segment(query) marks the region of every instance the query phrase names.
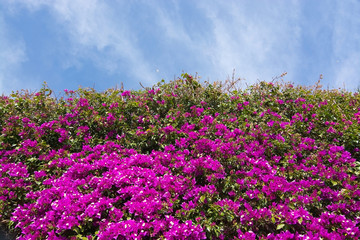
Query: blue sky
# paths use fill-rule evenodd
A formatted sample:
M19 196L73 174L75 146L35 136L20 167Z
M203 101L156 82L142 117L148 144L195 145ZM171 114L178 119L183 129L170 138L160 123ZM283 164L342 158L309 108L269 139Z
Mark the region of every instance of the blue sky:
M147 0L99 1L91 0L2 0L0 3L0 93L10 94L12 90L28 89L34 91L40 89L44 80L56 92L81 87L92 87L99 91L114 87L123 82L125 89L140 89L139 81L145 86L151 86L162 79L169 81L180 76L184 72L192 74L198 73L202 80L215 81L230 78L235 68L235 77L243 79L241 88L261 80L270 81L284 72L288 73L283 80L303 85L314 85L323 74L322 84L324 89L343 88L355 91L360 85L360 0L301 0L297 1L285 0L218 1L206 0L159 0L155 1Z

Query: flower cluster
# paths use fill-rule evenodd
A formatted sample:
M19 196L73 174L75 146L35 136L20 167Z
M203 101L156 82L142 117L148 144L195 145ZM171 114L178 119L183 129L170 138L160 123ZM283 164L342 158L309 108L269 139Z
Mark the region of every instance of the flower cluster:
M0 218L18 234L18 239L271 239L360 239L360 166L359 134L360 98L357 93L312 91L287 85L260 83L241 93L226 94L213 85L203 86L192 76L184 74L182 79L144 91L109 90L103 93L88 90L66 91L66 99L51 99L46 86L37 94L21 93L0 97L0 166Z

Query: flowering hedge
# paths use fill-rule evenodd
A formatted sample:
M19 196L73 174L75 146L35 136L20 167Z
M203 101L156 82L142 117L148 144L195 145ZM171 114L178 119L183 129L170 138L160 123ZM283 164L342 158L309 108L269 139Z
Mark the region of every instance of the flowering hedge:
M20 92L0 97L0 166L0 219L21 239L358 239L360 218L360 143L360 98L358 93L302 88L286 84L261 82L241 92L225 93L221 87L214 84L202 84L187 73L178 79L169 83L161 82L152 88L138 91L128 91L113 89L100 93L91 89L65 90L65 97L54 99L46 85L38 93Z

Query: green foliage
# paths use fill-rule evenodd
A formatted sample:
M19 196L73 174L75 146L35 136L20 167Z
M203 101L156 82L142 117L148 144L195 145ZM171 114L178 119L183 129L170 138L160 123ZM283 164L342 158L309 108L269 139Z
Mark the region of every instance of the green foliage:
M208 156L221 164L221 168L215 170L201 166L184 174L185 168L171 165L175 159L170 157L169 169L174 175L192 179L198 187L206 187L210 182L217 192L199 192L192 200L196 203L196 207L182 208L186 202L181 195L171 198L175 217L184 222L190 220L205 229L207 239L213 239L237 235L237 230L264 233L274 230L278 233L284 231L301 232L304 219L300 217L295 224L288 224L271 208L272 216L263 216L253 221L256 226L243 225L237 214L241 211L248 214L248 208L237 206L236 212L232 203L239 199L245 199L251 208L257 210L269 207L269 199L261 191L265 185L259 175L248 176L244 174L254 170L264 171L265 167L253 162L261 154L269 164L278 168L275 176L290 182L319 178L332 190L340 190L343 184L341 179L319 175L314 167L320 160L326 166L332 166L331 161L341 159L343 155L327 157L329 146L341 146L356 160L354 164L347 164L333 169L357 176L352 185L359 181L360 171L360 94L336 90L330 91L321 90L317 84L313 89L276 81L272 83L260 82L242 90L230 91L232 83L201 83L198 78L184 73L181 78L168 82L162 81L152 87L137 91L110 89L104 92L98 92L93 89L81 89L66 92L64 97L55 99L46 84L36 94L23 91L0 97L0 164L24 163L29 176L22 179L4 172L0 177L15 183L21 182L27 187L10 189L16 197L6 200L0 200L0 216L13 227L10 217L16 207L20 204L34 203L32 199L26 195L30 192L37 192L48 188L44 181L62 176L75 163L81 162L87 153L85 149L113 142L142 154L154 154L158 151L174 154L175 150L189 153L184 158L187 162ZM90 219L87 223L61 234L87 240L87 235L99 230ZM292 192L283 192L278 190L271 197L272 201L278 204L293 200L288 206L295 209L297 203ZM329 199L311 202L306 205L314 216L318 217ZM351 202L351 192L341 191L345 203ZM100 178L107 169L103 168L90 173ZM103 195L116 197L116 190L108 189ZM168 214L169 202L159 212L163 215ZM248 191L260 192L255 200L249 196ZM317 193L322 189L304 189L308 194ZM358 213L348 213L349 219L359 217ZM47 176L35 177L38 171L44 171ZM94 159L102 157L98 152L91 153ZM225 174L221 177L215 177L214 172L219 173L223 170ZM6 195L8 190L0 187L0 194ZM206 117L211 118L211 123L206 123ZM126 218L132 218L133 214L127 213ZM184 145L178 143L186 138ZM190 131L181 130L190 126ZM326 156L318 155L322 150Z

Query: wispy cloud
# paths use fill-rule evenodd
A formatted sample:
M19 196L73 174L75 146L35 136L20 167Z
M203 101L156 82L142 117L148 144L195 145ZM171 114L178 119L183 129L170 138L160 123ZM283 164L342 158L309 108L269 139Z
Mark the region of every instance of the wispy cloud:
M264 80L269 80L286 70L290 73L298 62L297 52L299 47L299 41L300 29L296 22L299 20L299 11L296 2L284 2L276 4L266 1L247 2L231 1L210 3L203 1L201 5L213 26L213 35L215 39L214 45L207 49L210 53L214 68L213 75L224 78L228 74L234 69L239 77L246 78L248 83L254 83L257 79Z
M52 38L45 42L56 50L38 48L51 58L53 62L61 62L62 66L46 69L51 73L55 70L59 76L66 76L67 72L82 74L95 66L97 75L105 78L123 77L119 81L141 82L150 85L159 81L161 77L169 81L183 70L190 73L199 72L200 76L211 81L224 80L236 69L236 76L246 80L246 84L251 84L259 80L270 81L287 70L286 80L307 85L315 83L320 74L324 74L323 86L334 87L356 88L359 84L360 64L360 4L357 0L341 1L312 0L296 1L269 1L265 0L249 1L238 1L234 0L222 1L201 0L195 1L116 1L112 2L96 0L64 0L60 1L40 0L7 0L7 8L14 12L23 10L22 6L29 12L47 13L42 15L51 22L51 33L39 32ZM13 42L6 31L4 37L9 46L13 46L15 54L10 56L16 59L13 64L5 65L1 63L8 73L17 71L11 69L19 68L26 57L25 50L31 42L17 40ZM107 85L97 82L98 86ZM51 46L53 40L57 45ZM51 55L56 52L56 57Z
M131 30L127 26L128 19L124 18L109 5L102 1L92 0L75 0L53 1L28 0L20 1L17 3L23 3L30 11L35 11L41 8L47 8L53 15L56 19L60 32L64 30L67 33L72 45L68 47L68 53L71 57L64 66L68 67L73 64L76 67L81 67L81 59L91 59L96 66L105 70L110 74L125 73L133 79L149 80L149 83L153 83L157 80L153 70L150 65L143 56L140 48L135 44L134 37ZM122 8L118 4L117 8ZM144 75L148 77L144 79Z
M14 89L25 89L29 86L19 80L19 74L18 72L20 68L22 63L27 60L24 43L20 40L17 39L12 35L3 19L0 11L0 74L0 94L9 94Z
M338 2L336 14L334 17L335 21L334 28L333 46L334 50L334 56L332 68L336 69L334 83L335 87L343 88L344 87L349 90L354 90L360 86L360 5L358 1L342 1Z
M173 2L171 5L171 9L165 8L160 4L149 4L148 7L152 9L153 15L155 19L154 23L163 30L163 35L161 36L169 41L181 41L182 45L186 45L190 47L191 41L189 34L185 28L183 19L178 4Z
M211 33L205 32L208 28L207 23L200 25L199 22L203 20L203 15L192 2L182 1L140 1L133 5L136 11L132 17L140 26L133 24L131 28L135 29L134 33L140 39L140 47L147 50L146 58L160 68L160 75L167 79L171 79L174 74L180 74L182 70L192 73L196 71L206 70L208 61L204 50L209 48L207 44L208 38Z

